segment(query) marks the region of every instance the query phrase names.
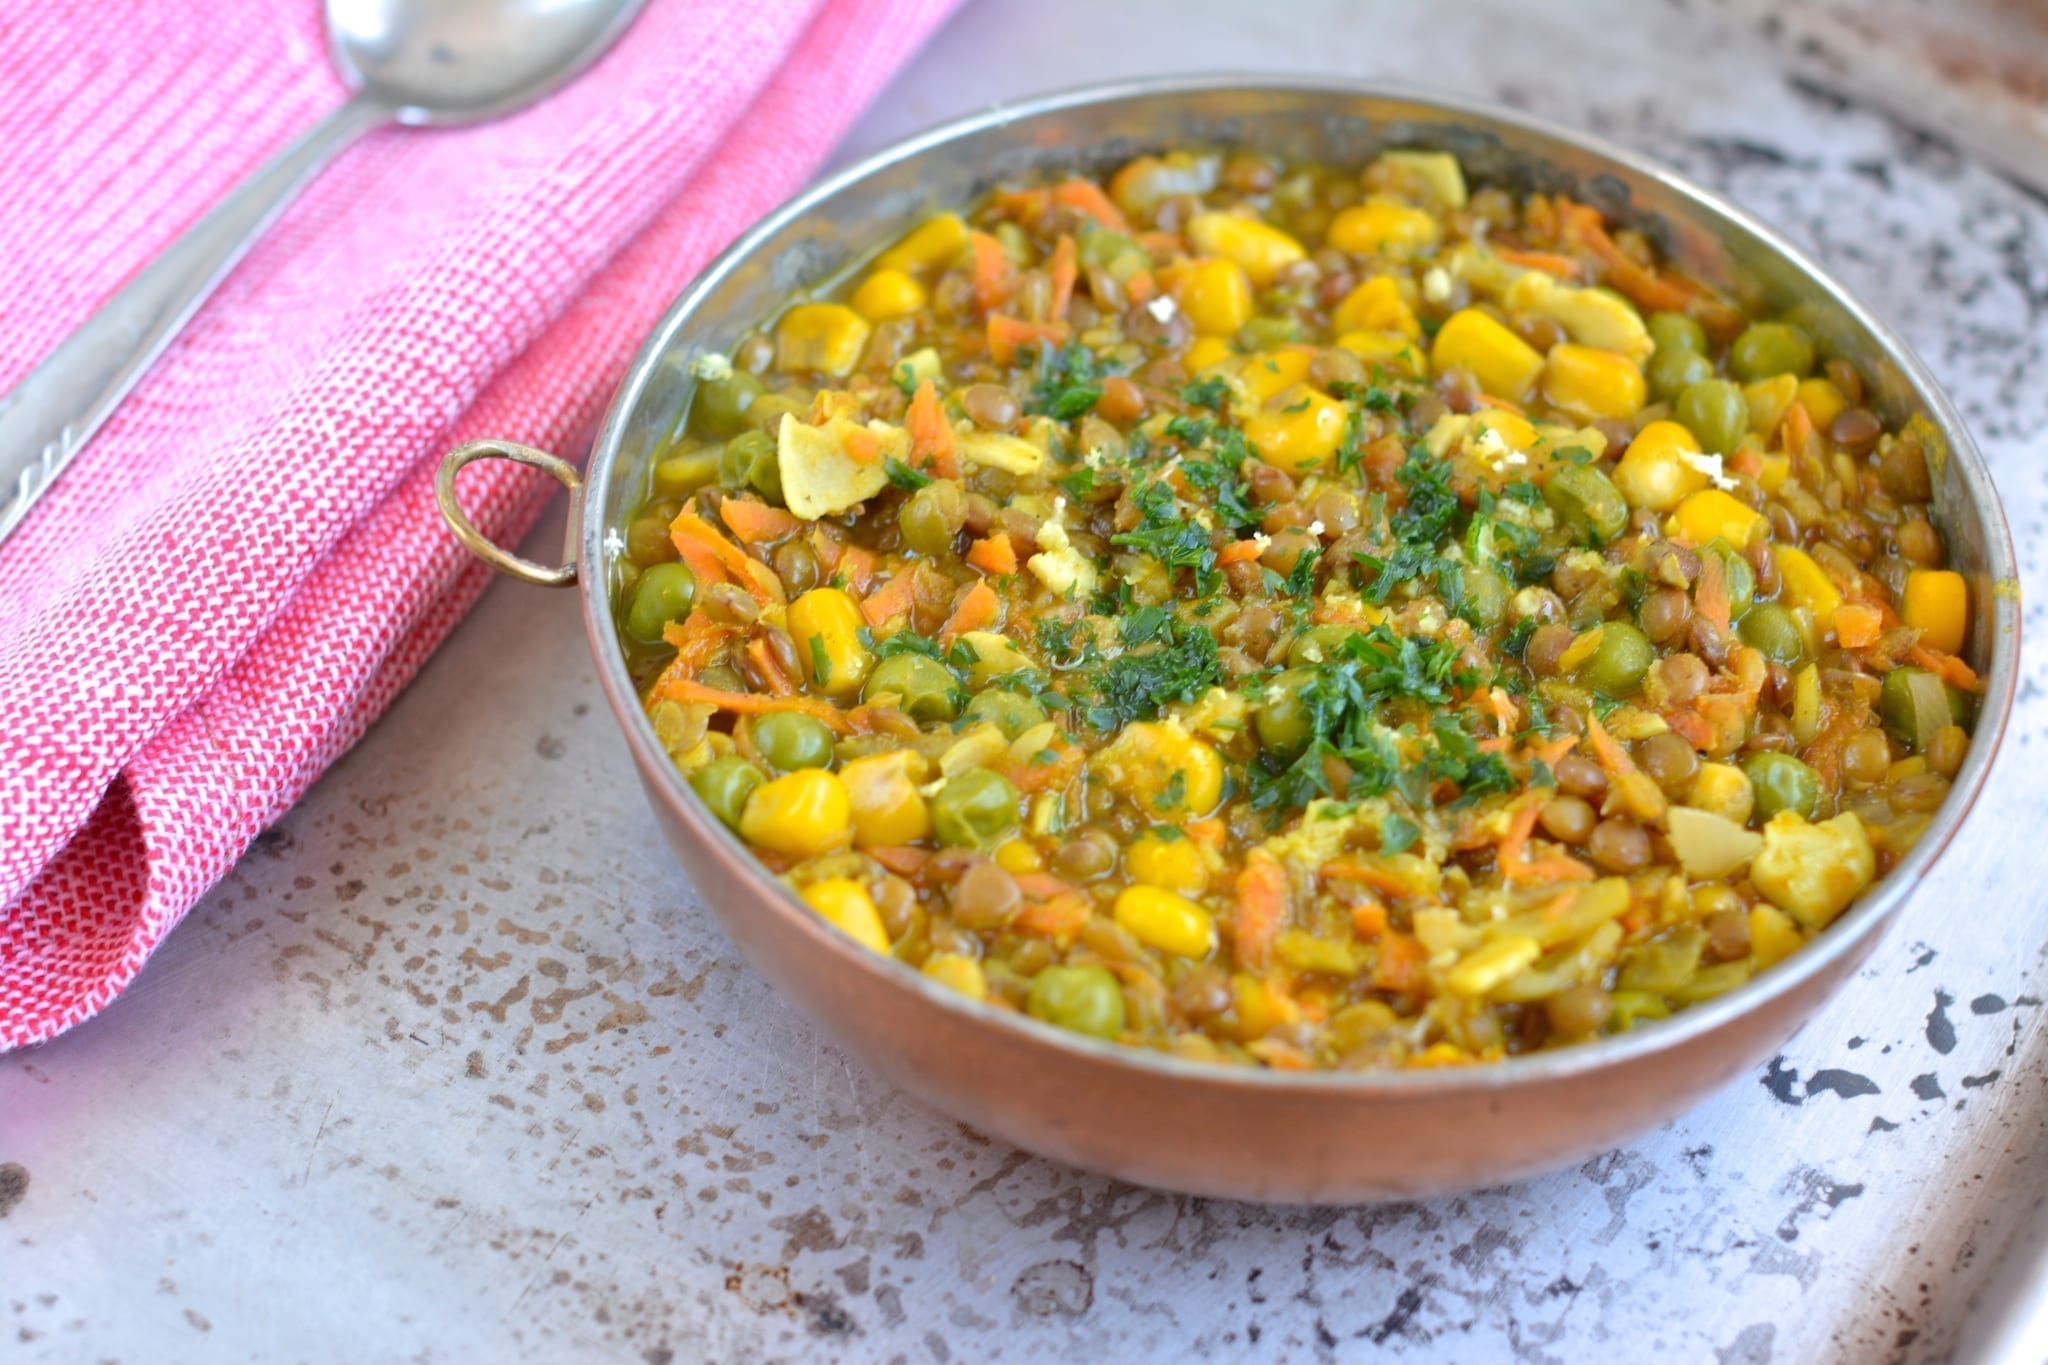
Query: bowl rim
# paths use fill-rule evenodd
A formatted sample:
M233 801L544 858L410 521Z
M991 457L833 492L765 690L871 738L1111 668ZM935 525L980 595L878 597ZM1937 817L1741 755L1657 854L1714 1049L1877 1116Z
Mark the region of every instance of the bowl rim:
M1491 1093L1557 1081L1670 1054L1804 985L1881 934L1954 837L1977 800L2005 734L2017 686L2020 622L2017 595L2001 588L2018 577L2006 514L1981 453L1950 399L1910 346L1802 249L1742 208L1647 157L1599 136L1486 102L1390 82L1252 72L1219 72L1091 83L988 107L904 137L806 186L736 239L682 289L641 346L616 391L590 451L580 541L580 602L599 681L644 778L654 774L670 812L695 835L712 843L801 935L877 985L910 993L965 1025L1009 1031L1011 1043L1059 1050L1074 1064L1116 1067L1152 1079L1283 1094L1296 1098L1415 1100L1451 1094ZM627 420L658 366L675 353L699 304L765 242L849 185L986 129L1094 105L1164 97L1194 98L1228 93L1277 93L1397 102L1446 117L1502 126L1588 152L1748 231L1869 332L1907 379L1957 460L1969 503L1986 522L1987 578L1994 586L1990 659L1978 723L1967 757L1934 821L1906 858L1814 942L1735 989L1640 1029L1550 1051L1467 1066L1368 1072L1232 1067L1075 1035L1020 1012L992 1010L892 959L884 960L819 920L724 824L709 816L658 742L630 681L610 610L607 574L604 514Z

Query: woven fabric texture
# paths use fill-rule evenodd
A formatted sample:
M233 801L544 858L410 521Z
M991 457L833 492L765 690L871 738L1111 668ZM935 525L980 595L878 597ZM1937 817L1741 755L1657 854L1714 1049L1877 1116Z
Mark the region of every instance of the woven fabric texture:
M953 0L654 0L616 47L564 91L507 120L458 131L379 130L341 156L258 244L0 552L0 1051L42 1041L90 1017L118 995L181 916L384 710L480 592L487 574L441 528L431 492L436 459L452 445L489 435L580 451L639 341L685 282L732 237L803 183L869 100L951 9ZM348 95L327 58L319 4L215 0L128 6L57 0L0 16L0 392L18 382L63 337L233 185ZM504 544L528 528L554 485L531 473L488 463L464 473L463 499L480 528Z

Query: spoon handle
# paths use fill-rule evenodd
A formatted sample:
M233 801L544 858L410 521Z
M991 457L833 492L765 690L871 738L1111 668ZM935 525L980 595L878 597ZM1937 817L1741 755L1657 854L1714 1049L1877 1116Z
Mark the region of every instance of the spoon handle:
M0 397L0 539L4 539L138 381L265 228L319 169L359 136L391 118L388 108L359 94L317 123L206 213L50 353L14 390Z

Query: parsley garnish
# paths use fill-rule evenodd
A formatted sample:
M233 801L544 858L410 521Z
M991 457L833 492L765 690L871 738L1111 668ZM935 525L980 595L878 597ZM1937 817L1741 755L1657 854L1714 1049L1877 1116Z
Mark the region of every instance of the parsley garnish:
M1194 568L1197 572L1199 586L1206 591L1216 572L1216 554L1210 542L1210 534L1181 510L1171 487L1164 482L1156 480L1141 487L1132 498L1143 519L1135 529L1111 536L1111 544L1152 556L1168 568Z
M1045 351L1032 396L1025 406L1028 412L1046 415L1060 421L1072 421L1090 412L1103 395L1097 380L1101 377L1094 353L1077 342Z
M893 457L888 457L885 462L885 469L889 482L898 489L913 492L933 482L931 478Z
M1220 375L1212 375L1191 381L1181 389L1181 399L1192 406L1204 407L1214 410L1221 410L1229 396L1229 385Z
M1129 648L1101 670L1095 681L1096 701L1082 708L1082 716L1097 730L1112 730L1135 721L1154 719L1165 704L1194 701L1222 679L1214 637L1206 630L1177 624L1169 619L1157 623L1156 632L1143 647Z

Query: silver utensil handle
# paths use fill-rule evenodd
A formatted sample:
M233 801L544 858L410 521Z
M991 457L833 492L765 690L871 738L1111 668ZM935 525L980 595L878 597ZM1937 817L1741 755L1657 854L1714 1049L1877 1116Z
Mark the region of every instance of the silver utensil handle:
M328 115L214 206L58 346L14 389L0 398L0 539L4 539L143 375L258 236L320 168L363 133L392 118L388 108L360 94Z

